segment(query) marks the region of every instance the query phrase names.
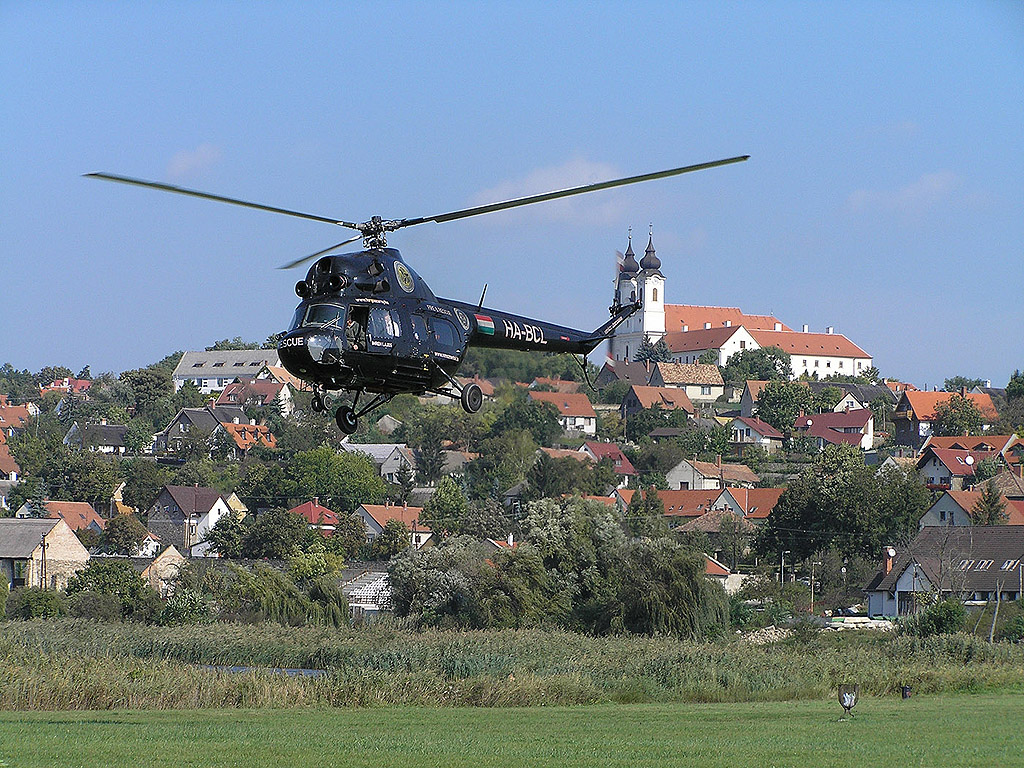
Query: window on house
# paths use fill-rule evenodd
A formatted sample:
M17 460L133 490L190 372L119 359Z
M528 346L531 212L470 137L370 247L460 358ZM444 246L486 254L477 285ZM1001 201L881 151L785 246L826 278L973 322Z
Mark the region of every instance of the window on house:
M843 368L843 361L839 361L838 366L839 368Z
M831 361L827 361L826 363L826 367L829 368L831 367Z
M204 362L195 362L192 367L195 368L200 368L204 366Z
M225 366L223 361L213 362L213 367L221 367Z
M653 288L652 289L652 301L657 302L658 298L657 288L655 287Z
M710 395L711 393L711 386L702 386L701 389L701 394L704 395Z
M808 363L807 359L803 359L803 366L806 370Z
M745 340L740 340L739 344L740 348L741 349L745 349L746 345L746 344Z
M946 511L942 510L941 512L940 510L939 518L941 522L945 522L947 515Z
M819 367L820 361L816 359L814 362L814 367Z

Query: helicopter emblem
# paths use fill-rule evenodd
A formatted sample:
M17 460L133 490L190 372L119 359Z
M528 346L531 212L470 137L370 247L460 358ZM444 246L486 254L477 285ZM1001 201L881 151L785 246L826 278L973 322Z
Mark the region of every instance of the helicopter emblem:
M337 426L348 435L357 429L359 419L401 393L435 393L459 399L466 412L476 413L482 405L482 393L478 384L461 385L454 377L469 346L564 353L585 356L613 334L617 327L641 308L640 301L610 307L610 319L593 331L580 330L484 307L482 295L477 305L437 297L385 238L388 232L428 222L440 223L541 202L745 161L748 155L563 189L419 218L387 220L377 216L360 223L286 209L160 183L107 173L91 173L86 176L328 223L358 231L355 236L279 267L286 270L316 260L294 287L300 302L277 347L281 362L290 373L313 385L312 409L328 411L331 393L352 393L352 402L334 407ZM362 239L362 250L339 253L340 248ZM364 393L371 399L359 405ZM398 291L387 277L393 275Z

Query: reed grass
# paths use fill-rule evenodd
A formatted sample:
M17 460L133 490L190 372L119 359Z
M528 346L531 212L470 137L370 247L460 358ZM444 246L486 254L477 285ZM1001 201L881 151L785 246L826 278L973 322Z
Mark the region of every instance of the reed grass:
M702 643L663 637L593 637L559 630L413 631L402 626L285 628L277 625L216 624L199 626L163 627L66 619L0 623L0 709L163 709L243 707L430 705L453 706L514 706L657 702L719 702L829 698L840 682L857 682L865 695L892 695L908 684L920 693L1024 690L1024 646L986 643L964 634L923 639L868 633L838 633L756 647L737 640ZM321 669L327 674L316 678L292 678L264 669L281 667ZM246 672L228 672L199 665L234 665L257 668Z

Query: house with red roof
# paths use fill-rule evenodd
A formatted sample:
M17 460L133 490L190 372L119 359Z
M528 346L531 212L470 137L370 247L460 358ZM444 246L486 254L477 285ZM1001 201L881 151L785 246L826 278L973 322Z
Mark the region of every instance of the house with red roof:
M997 458L999 453L992 451L971 451L948 448L927 447L920 455L915 465L916 470L924 483L931 490L947 490L960 491L972 484L977 463L987 458Z
M422 513L422 507L412 507L405 504L399 505L388 502L384 504L362 504L354 511L363 521L366 528L368 543L372 543L383 531L389 521L396 520L404 524L410 533L410 546L419 549L434 545L433 534L429 527L420 524L419 518Z
M635 477L637 473L630 461L616 444L594 441L585 441L578 451L589 456L596 462L606 459L611 460L614 472L621 477L620 487L627 487L630 477Z
M267 448L276 448L277 441L267 425L255 424L251 423L220 422L211 435L211 441L216 441L219 435L225 435L231 442L231 457L238 459L243 458L249 450L258 445Z
M695 408L684 390L678 388L645 386L633 385L622 400L621 407L622 418L628 418L639 412L656 406L666 411L683 410L689 415L695 414Z
M932 426L938 417L937 407L951 400L954 393L944 392L908 391L902 393L893 413L893 421L895 425L894 441L898 444L920 448L924 442L932 433ZM961 392L962 395L972 402L981 414L985 427L998 421L999 416L991 397L984 393Z
M148 511L148 528L159 537L163 544L173 545L181 551L195 557L217 556L204 541L206 535L223 516L233 513L226 500L217 490L208 487L167 485L162 488L157 498Z
M44 504L46 512L45 518L58 518L62 520L74 531L88 528L99 534L103 532L105 525L105 521L88 502L58 501L46 500ZM30 518L34 516L27 502L15 512L15 518Z
M756 524L764 521L771 514L785 490L784 488L748 488L730 487L722 490L714 503L715 509L727 509L737 516Z
M215 405L220 406L236 406L244 408L260 408L276 403L284 416L290 415L294 409L294 402L289 385L269 378L240 378L227 385L216 400Z
M534 401L552 403L559 412L559 421L564 431L568 432L573 431L591 435L595 435L597 430L597 415L590 400L585 393L541 392L530 390L529 395Z
M740 417L733 420L730 425L731 443L738 456L742 456L745 448L751 446L758 446L764 449L769 455L781 450L784 437L781 432L769 424L757 418L750 418Z
M851 444L866 450L872 448L874 440L873 413L870 409L857 409L839 412L828 412L798 416L794 423L794 429L797 434L805 435L817 439L819 450L828 445Z
M718 456L715 463L705 462L694 459L684 459L666 473L666 479L670 488L686 490L713 490L717 491L729 486L754 487L759 481L758 475L745 465L723 463Z
M53 381L48 385L40 387L40 394L44 395L50 392L61 392L69 394L80 394L84 393L91 387L91 380L78 379L69 377Z
M20 467L14 459L10 452L8 445L4 443L0 443L0 481L6 481L17 482L21 473Z
M320 505L318 497L288 510L304 518L310 528L317 528L326 538L333 535L339 521L338 515L328 508Z
M710 364L670 362L655 362L649 385L656 387L681 388L692 402L713 402L725 393L725 385L718 366Z
M15 432L23 429L28 420L34 415L33 410L34 406L29 404L21 405L11 405L7 396L0 394L0 430L8 437L14 436ZM38 413L38 408L34 408L35 412Z
M919 528L930 526L969 526L974 524L973 510L983 496L981 491L950 490L942 494L923 515L919 523ZM1024 525L1024 500L1011 500L1001 495L1001 500L1005 505L1008 525Z

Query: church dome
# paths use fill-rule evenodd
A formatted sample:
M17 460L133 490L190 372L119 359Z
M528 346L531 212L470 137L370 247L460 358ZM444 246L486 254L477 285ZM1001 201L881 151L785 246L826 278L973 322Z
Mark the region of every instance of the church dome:
M624 255L624 259L621 267L620 272L628 276L634 275L640 271L640 265L638 264L633 250L630 236L627 249Z
M660 270L661 264L660 259L657 258L653 244L653 236L651 235L648 245L645 251L645 255L640 262L640 267L646 271L656 271Z

